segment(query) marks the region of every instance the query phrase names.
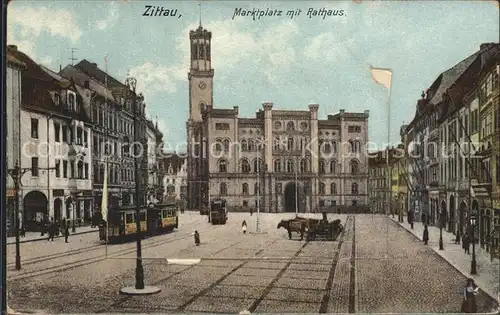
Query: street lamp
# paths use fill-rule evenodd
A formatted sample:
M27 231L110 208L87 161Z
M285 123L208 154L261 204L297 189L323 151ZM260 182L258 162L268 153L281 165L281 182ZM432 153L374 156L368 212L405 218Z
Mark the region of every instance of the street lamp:
M136 258L135 281L135 287L125 287L120 290L121 293L129 295L145 295L159 293L161 289L149 286L145 288L144 281L144 271L142 261L141 237L142 235L140 221L140 203L142 199L140 196L140 178L138 154L139 150L137 143L139 138L139 127L137 105L137 97L136 92L137 80L134 78L126 78L126 86L132 89L132 97L133 105L132 103L134 124L134 140L133 144L134 150L134 163L135 185L135 194L136 218L137 251Z
M475 238L475 234L476 218L475 214L472 214L470 217L470 223L472 231L472 255L471 266L471 270L470 274L473 275L477 275L476 263L475 248L475 242L476 244Z
M443 239L442 229L443 227L443 210L442 208L439 212L439 219L440 225L439 223L440 231L439 246L439 250L444 250Z

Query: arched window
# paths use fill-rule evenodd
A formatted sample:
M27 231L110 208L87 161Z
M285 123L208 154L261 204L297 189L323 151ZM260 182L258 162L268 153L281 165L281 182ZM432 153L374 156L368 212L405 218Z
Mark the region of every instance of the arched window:
M348 141L349 148L349 152L355 152L355 146L353 141L351 140Z
M255 151L255 144L254 140L250 139L248 142L248 151Z
M301 151L304 150L306 141L307 140L303 137L301 137L300 140L300 148L299 148Z
M334 153L338 153L338 143L336 141L332 141L332 148Z
M290 121L290 122L287 123L287 131L293 131L295 130L294 123Z
M335 183L331 183L330 188L332 196L333 195L337 194L337 188Z
M326 162L324 160L320 160L319 163L319 173L321 174L325 174L326 166Z
M306 159L302 159L300 162L300 172L302 172L303 173L308 171L307 159L306 161Z
M331 153L331 144L327 142L325 142L324 145L323 149L324 153Z
M287 172L291 173L294 172L294 161L292 160L288 160L287 163Z
M279 137L275 137L274 140L274 150L280 150L280 139Z
M77 178L79 179L83 179L83 162L81 161L79 161L77 165Z
M355 160L351 160L350 164L351 172L352 173L358 173L359 171L359 163Z
M68 104L70 108L70 110L75 110L75 95L71 93L69 93L68 100Z
M353 183L351 186L351 194L356 195L358 194L358 185L357 183Z
M320 181L319 188L319 194L321 195L325 195L325 184L321 182Z
M264 140L260 138L257 138L255 142L256 142L256 150L258 151L262 151L264 147Z
M251 170L250 165L248 161L249 160L243 159L241 161L241 172L244 173L250 173Z
M230 146L230 141L227 139L226 138L223 142L224 150L225 152L229 152Z
M331 162L330 160L330 173L336 173L336 168L337 162L336 160L332 160Z
M249 187L247 183L243 183L242 186L242 194L244 195L248 195L249 193Z
M221 183L220 186L220 195L223 196L227 195L227 184L225 183Z
M282 170L282 161L280 159L276 159L274 162L274 171L277 172L281 172Z
M287 141L287 150L293 150L294 148L294 139L291 137L289 137Z
M241 150L244 152L248 151L248 145L246 140L242 140L241 143Z
M227 171L227 161L223 159L219 161L219 172L222 173L226 173Z
M265 171L264 168L262 159L256 158L255 160L254 158L253 165L254 169L254 173L264 172Z

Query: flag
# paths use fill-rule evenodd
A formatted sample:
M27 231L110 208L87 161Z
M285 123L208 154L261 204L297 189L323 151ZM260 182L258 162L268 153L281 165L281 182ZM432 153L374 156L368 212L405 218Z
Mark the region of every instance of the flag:
M392 81L392 69L374 68L370 66L371 73L374 81L377 83L382 85L388 89L390 89Z
M107 163L105 163L104 176L103 186L103 190L101 208L101 212L103 220L108 221L108 193L107 168Z

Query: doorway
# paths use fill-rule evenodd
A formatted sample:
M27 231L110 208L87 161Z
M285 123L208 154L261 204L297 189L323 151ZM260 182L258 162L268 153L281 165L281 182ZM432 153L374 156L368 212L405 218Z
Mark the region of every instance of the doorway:
M284 194L284 211L287 212L296 212L296 207L298 207L297 201L296 199L296 195L299 191L296 191L297 187L295 183L291 182L292 183L288 183L285 187Z

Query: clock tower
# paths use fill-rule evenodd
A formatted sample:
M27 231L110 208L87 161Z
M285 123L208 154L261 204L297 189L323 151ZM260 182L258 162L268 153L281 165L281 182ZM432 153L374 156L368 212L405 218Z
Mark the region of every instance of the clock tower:
M190 63L190 70L188 74L189 86L189 118L195 122L199 122L202 121L202 112L204 111L207 104L213 105L213 83L214 69L211 68L211 41L212 33L202 27L200 22L200 26L195 30L190 31L190 50L191 54Z

